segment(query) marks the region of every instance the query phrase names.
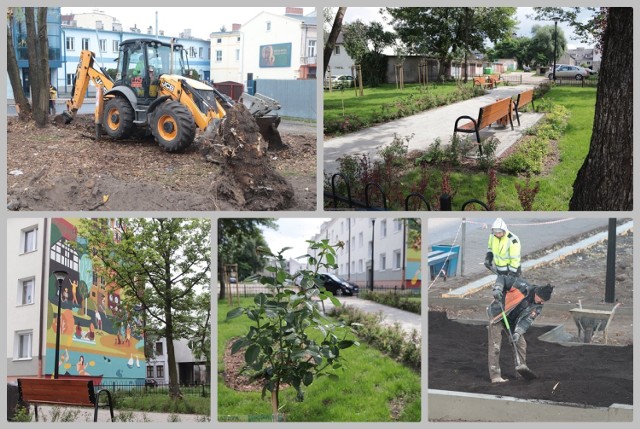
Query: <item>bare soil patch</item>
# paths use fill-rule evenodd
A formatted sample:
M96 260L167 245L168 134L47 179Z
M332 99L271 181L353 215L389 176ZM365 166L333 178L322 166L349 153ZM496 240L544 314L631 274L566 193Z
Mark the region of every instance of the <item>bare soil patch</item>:
M138 211L289 210L315 210L317 205L316 190L316 140L315 128L308 127L309 132L287 134L281 131L283 141L290 147L281 151L267 152L265 165L283 178L281 182L282 189L292 189L292 196L285 196L273 183L241 182L230 171L224 159L208 163L203 155L201 146L195 143L183 153L174 154L163 152L150 135L138 134L133 139L115 141L103 135L100 141L96 141L92 115L79 115L70 125L52 125L40 130L32 122L24 123L13 117L7 119L7 206L9 210L95 211L116 210ZM243 193L242 198L231 198L229 191ZM251 188L248 192L243 186Z

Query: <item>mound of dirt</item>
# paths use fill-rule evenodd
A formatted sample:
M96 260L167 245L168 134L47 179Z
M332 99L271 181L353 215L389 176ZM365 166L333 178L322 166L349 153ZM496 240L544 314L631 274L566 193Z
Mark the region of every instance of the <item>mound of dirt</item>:
M315 127L307 127L304 133L288 134L281 131L282 137L288 148L274 153L263 153L255 165L242 166L236 159L228 160L222 157L215 163L207 162L196 143L179 155L166 153L160 149L151 136L142 132L127 140L113 140L103 135L100 141L95 141L95 132L92 115L78 115L70 125L52 124L42 129L35 127L34 122L22 122L13 117L7 118L7 209L12 210L72 211L113 210L139 211L283 210L316 210L316 140ZM265 180L259 177L262 170L267 171ZM260 169L259 163L265 164L264 170ZM287 128L284 120L281 128Z
M465 324L449 320L444 312L429 311L428 322L428 388L435 389L508 396L532 400L545 400L595 406L609 406L614 403L633 404L633 345L621 347L594 345L565 346L538 340L538 337L550 329L534 326L526 333L527 347L527 365L539 376L537 380L527 381L516 379L512 350L504 337L502 342L501 365L503 377L509 379L507 383L492 384L489 379L487 363L487 329L485 325Z

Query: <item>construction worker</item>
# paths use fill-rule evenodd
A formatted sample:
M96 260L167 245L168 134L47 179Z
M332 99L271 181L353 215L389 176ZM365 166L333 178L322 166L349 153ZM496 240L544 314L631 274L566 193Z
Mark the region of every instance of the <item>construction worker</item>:
M55 104L57 96L57 90L54 86L50 84L49 93L50 91L49 110L49 114L51 114L55 115L56 113L56 109Z
M487 309L490 320L488 328L488 366L491 383L502 383L508 381L501 376L500 361L500 356L502 337L502 331L506 333L513 346L513 352L518 354L516 372L527 379L536 378L526 364L526 351L527 345L524 335L539 315L545 302L549 300L553 291L553 285L541 286L529 285L524 279L511 276L498 275L498 277L511 277L512 282L497 282L493 289L493 296L494 300ZM504 310L509 327L508 331L502 314ZM508 286L500 286L506 283L512 283Z
M520 259L521 246L519 238L513 233L509 231L506 224L501 218L497 218L492 225L492 230L488 242L488 250L485 257L485 266L491 270L494 263L498 274L516 277L520 276L521 272Z

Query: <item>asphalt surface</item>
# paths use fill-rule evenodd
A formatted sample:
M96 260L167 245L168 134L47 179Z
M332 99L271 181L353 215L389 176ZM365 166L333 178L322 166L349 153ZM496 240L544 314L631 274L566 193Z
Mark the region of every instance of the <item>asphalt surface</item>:
M541 82L548 79L541 77L533 77L531 73L523 73L522 84L509 86L503 85L491 90L487 90L484 96L476 97L472 99L433 109L414 115L368 128L342 136L324 140L324 173L333 173L337 171L339 165L336 160L347 155L356 155L367 153L371 159L379 159L377 153L380 148L391 143L396 135L401 138L411 137L407 143L409 151L416 150L426 150L438 138L443 146L449 144L452 136L456 119L461 116L466 115L476 118L481 107L507 97L511 97L526 90L533 88ZM493 135L499 142L496 151L496 157L500 155L521 137L525 131L537 122L544 115L532 112L520 113L520 126L514 121L514 131L509 126L505 129L490 128L482 130L479 135L483 139Z

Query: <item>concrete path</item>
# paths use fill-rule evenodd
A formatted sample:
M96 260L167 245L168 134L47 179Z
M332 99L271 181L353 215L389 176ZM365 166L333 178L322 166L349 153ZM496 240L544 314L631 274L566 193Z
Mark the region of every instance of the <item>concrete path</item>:
M408 143L408 150L426 150L436 139L440 139L442 145L450 144L456 119L461 116L466 115L477 118L479 108L503 98L510 97L524 91L536 87L530 83L513 86L502 86L488 91L482 96L426 111L421 113L390 122L378 125L343 136L324 140L324 167L325 173L335 173L338 167L337 159L346 155L357 155L366 153L374 159L378 158L377 153L380 148L390 144L396 135L401 138L412 136ZM521 126L515 122L513 132L510 127L500 130L494 128L481 130L481 139L492 135L500 141L495 155L499 155L519 139L527 128L535 124L544 115L530 112L520 114Z
M148 412L130 411L114 410L114 416L117 422L153 423L172 422L210 422L210 416L187 414L156 413ZM64 407L56 407L59 409L55 413L59 415L55 420L58 422L89 422L93 423L93 409L86 408ZM54 412L54 407L48 406L38 406L39 423L51 423ZM101 408L98 413L98 422L110 422L110 416L108 408ZM33 408L30 413L33 415ZM35 416L33 421L35 423Z
M357 297L338 297L344 306L351 306L368 313L382 313L384 318L382 324L392 325L398 322L405 332L410 332L414 329L421 333L421 316L417 314L405 311L392 307L376 303L372 301L361 299ZM325 309L328 310L334 307L328 299L325 303Z

